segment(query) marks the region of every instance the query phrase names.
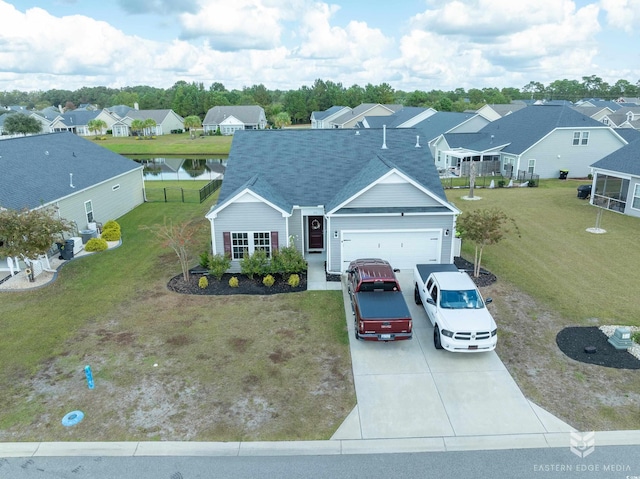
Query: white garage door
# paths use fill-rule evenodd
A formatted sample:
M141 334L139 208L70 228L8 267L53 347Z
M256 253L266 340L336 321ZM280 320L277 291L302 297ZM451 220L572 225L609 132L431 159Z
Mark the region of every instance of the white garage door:
M352 260L360 258L381 258L387 260L394 268L407 269L413 269L416 263L440 263L441 244L440 240L441 230L415 231L399 231L381 231L377 232L343 231L342 236L342 244L341 248L343 269L347 267Z

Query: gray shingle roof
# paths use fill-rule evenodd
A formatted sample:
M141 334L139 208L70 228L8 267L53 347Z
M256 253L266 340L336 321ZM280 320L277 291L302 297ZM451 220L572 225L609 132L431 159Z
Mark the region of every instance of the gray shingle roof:
M64 124L69 127L76 126L87 126L89 121L94 119L102 112L98 110L73 110L60 115Z
M152 119L159 125L163 122L172 111L171 109L144 110L139 110L131 109L125 116L130 118L133 120L137 119L141 120Z
M472 137L467 134L446 134L445 138L451 147L461 147L483 151L493 147L490 145L502 145L507 144L502 151L515 154L521 154L546 135L557 128L568 127L582 128L593 127L604 127L603 124L576 111L568 105L547 105L534 105L517 111L488 124L475 135L483 135L483 137Z
M217 106L209 109L202 124L213 125L218 125L224 121L227 117L232 116L236 118L245 124L259 124L261 117L262 107L255 105L242 105L238 106Z
M640 139L637 139L591 165L593 167L632 175L640 177Z
M384 125L390 128L394 128L408 121L427 110L427 108L419 107L405 107L389 116L369 116L365 117L370 128L380 128Z
M428 118L415 125L416 131L417 129L421 138L421 144L425 139L425 143L434 139L446 132L468 120L476 115L476 113L442 112L438 112Z
M343 106L332 106L332 107L324 111L316 111L312 112L312 115L315 120L322 120L328 117L329 116L334 114L345 108L347 108Z
M62 198L135 169L142 169L141 165L71 133L63 132L2 140L0 146L0 206L11 209L34 208ZM70 188L70 174L73 174L73 184L75 188Z
M388 149L382 150L383 135L382 130L366 129L358 131L338 129L320 130L311 129L307 130L239 130L234 138L218 203L219 207L246 187L252 188L247 183L255 177L263 181L278 194L279 198L264 198L275 203L303 206L336 205L381 176L393 165L446 202L446 198L433 159L428 148L415 148L416 131L412 129L388 129L386 140Z
M362 103L348 112L334 119L332 123L340 125L346 123L359 116L365 113L369 110L378 105L377 103ZM394 112L400 111L403 108L402 105L396 104L385 104L380 106L382 106Z

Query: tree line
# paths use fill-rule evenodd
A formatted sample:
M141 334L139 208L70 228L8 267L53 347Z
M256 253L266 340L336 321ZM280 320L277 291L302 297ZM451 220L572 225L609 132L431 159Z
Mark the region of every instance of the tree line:
M568 100L574 102L582 98L616 99L622 96L638 97L640 93L640 80L635 83L620 79L611 85L594 74L578 80L556 80L547 85L533 80L521 88L474 88L467 90L460 88L450 91L437 90L408 92L396 90L386 83L374 85L344 87L340 82L317 79L312 86L303 86L295 90L269 90L262 84L228 90L221 82L214 82L208 88L201 82L179 81L169 88L165 89L143 85L120 88L99 87L83 87L75 91L54 89L45 91L22 92L17 90L0 92L0 105L21 105L31 109L41 110L49 106L61 106L66 110L72 110L83 104L93 104L100 108L118 105L127 105L132 107L137 103L140 109L172 109L183 117L195 115L203 119L207 111L214 106L237 105L261 105L271 123L281 113L287 113L293 123L308 123L312 111L323 111L335 105L354 107L362 103L401 104L405 106L431 107L439 111L456 111L475 110L486 104L505 104L515 100L529 99Z

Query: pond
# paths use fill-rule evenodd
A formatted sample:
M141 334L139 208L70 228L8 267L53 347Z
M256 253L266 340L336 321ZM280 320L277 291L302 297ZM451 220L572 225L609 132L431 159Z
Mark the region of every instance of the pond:
M226 168L227 160L227 156L221 155L215 158L194 155L188 158L168 156L162 157L153 157L129 156L129 158L143 165L144 165L144 180L149 181L184 180L207 180L222 179Z

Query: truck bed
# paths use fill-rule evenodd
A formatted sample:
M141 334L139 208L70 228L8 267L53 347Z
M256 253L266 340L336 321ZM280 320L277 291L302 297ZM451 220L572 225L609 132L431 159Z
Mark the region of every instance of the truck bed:
M423 283L426 281L430 274L438 272L456 272L460 270L453 264L417 264L416 268L421 278Z
M361 319L366 321L375 320L410 319L411 315L401 291L388 292L362 292L356 293L356 300L360 309Z

